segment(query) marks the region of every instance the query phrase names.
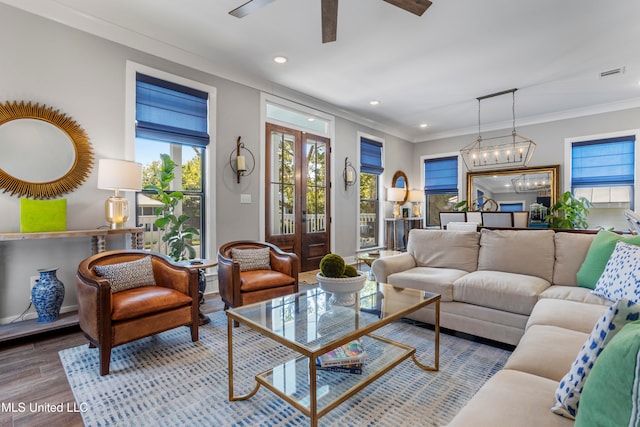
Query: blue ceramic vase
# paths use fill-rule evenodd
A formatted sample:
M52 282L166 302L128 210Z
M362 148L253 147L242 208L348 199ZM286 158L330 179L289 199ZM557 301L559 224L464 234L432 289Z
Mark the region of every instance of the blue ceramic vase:
M58 319L60 315L60 311L65 293L64 284L57 278L56 274L57 268L48 268L46 269L39 269L40 277L32 289L32 301L36 309L38 316L38 322L44 323L47 322L52 322Z

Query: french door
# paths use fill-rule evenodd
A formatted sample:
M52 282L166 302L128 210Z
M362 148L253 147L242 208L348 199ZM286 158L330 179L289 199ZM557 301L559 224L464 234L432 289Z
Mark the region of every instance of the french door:
M330 150L329 139L276 125L267 123L266 128L267 141L266 160L266 240L276 245L285 251L296 253L300 259L301 271L309 271L319 268L320 259L330 251L330 189L329 172Z

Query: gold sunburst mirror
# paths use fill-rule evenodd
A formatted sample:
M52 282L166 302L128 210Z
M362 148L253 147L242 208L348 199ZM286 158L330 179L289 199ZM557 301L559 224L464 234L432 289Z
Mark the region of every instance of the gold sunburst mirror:
M0 104L0 174L0 189L13 195L37 199L49 199L73 191L85 181L91 172L94 160L92 148L86 133L73 119L55 109L44 105L13 101Z

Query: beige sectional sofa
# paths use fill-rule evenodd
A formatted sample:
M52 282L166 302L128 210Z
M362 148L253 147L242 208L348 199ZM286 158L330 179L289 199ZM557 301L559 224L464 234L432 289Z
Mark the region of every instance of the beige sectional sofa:
M377 260L371 266L377 280L439 293L442 297L440 323L443 327L511 344L518 344L504 368L488 381L452 421L449 427L486 426L571 426L575 421L553 413L551 409L555 401L555 392L559 382L568 371L597 321L611 303L590 293L589 289L577 287L576 277L595 234L538 230L496 230L482 229L481 232L459 232L435 230L411 230L407 253ZM414 313L413 318L432 324L434 312L427 310Z
M592 295L590 290L576 286L576 273L580 269L595 233L557 232L550 230L497 230L483 229L479 231L411 230L406 253L376 260L371 266L377 281L439 293L442 297L440 323L442 327L514 345L519 344L534 306L542 299L560 299L605 306L609 304L605 299ZM412 318L429 323L434 323L434 309L424 309L413 313Z
M485 426L490 427L539 427L572 426L574 421L552 412L551 408L555 402L555 392L561 379L567 373L598 319L603 316L606 309L603 305L556 299L542 299L534 308L529 320L525 334L502 370L492 377L465 406L450 423L449 427Z

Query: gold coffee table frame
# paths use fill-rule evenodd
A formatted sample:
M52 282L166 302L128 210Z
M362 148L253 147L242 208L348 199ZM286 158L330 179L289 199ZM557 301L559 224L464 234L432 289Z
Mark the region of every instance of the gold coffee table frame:
M310 426L316 427L320 418L407 358L411 357L416 366L426 371L439 371L439 337L440 295L386 284L378 284L383 296L380 316L372 321L373 316L363 317L359 308L339 308L340 312L353 326L345 333L333 331L323 343L309 343L292 340L273 330L254 313L265 313L274 301L284 300L280 298L227 310L228 356L229 375L228 380L230 401L245 400L255 395L262 385L310 418ZM256 385L252 391L243 395L235 395L234 389L233 340L234 320L302 355L293 360L255 375ZM417 360L414 347L374 334L376 330L431 304L435 304L434 345L434 356L432 365L425 365ZM334 372L327 374L329 379L335 380L330 387L318 381L316 365L316 357L356 339L366 339L369 343L366 348L374 347L381 354L378 358L372 357L362 375ZM308 393L301 397L287 393L287 386L275 384L276 368L281 370L289 368L302 377L306 375L308 379ZM294 296L296 306L300 298L317 297L322 291L318 289L299 293ZM337 395L329 398L319 407L319 399L332 392L331 388L338 389ZM301 322L307 318L300 314ZM298 315L294 321L298 323Z

